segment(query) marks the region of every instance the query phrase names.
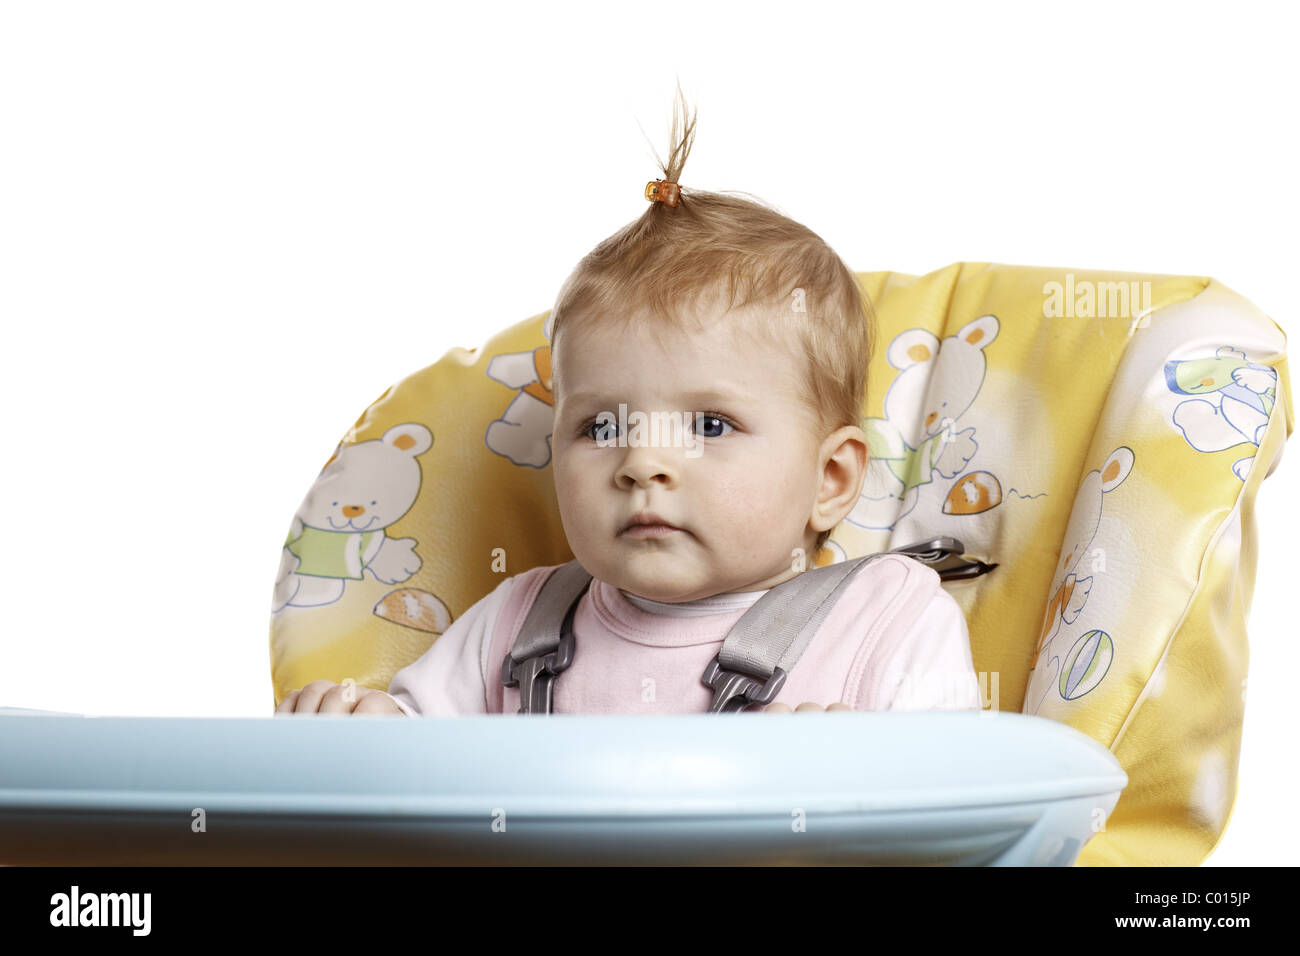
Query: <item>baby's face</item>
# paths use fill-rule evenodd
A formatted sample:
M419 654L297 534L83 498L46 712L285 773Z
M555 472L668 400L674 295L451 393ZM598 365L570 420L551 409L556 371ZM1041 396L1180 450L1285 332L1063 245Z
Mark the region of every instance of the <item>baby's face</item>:
M563 526L573 554L593 576L647 599L680 602L725 592L765 589L794 576L795 548L811 549L818 533L808 525L820 484L819 448L823 440L805 404L799 354L745 332L740 310L698 332L683 333L661 326L652 332L633 324L626 330L595 327L558 342L558 394L552 440L554 479ZM652 512L679 531L627 531L638 512ZM626 404L625 447L617 447L619 404ZM636 411L646 415L639 438L633 424ZM614 418L612 426L596 421L603 411ZM672 417L685 427L671 428Z

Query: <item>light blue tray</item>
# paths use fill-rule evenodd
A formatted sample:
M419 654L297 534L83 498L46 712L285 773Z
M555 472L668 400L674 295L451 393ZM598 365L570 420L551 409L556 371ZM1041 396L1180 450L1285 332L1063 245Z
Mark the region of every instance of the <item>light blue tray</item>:
M1128 779L1107 748L1057 721L1011 713L923 712L645 716L480 716L443 719L304 715L251 718L88 717L0 709L0 863L672 864L860 864L1069 865L1114 806ZM201 809L205 832L195 832L196 809Z

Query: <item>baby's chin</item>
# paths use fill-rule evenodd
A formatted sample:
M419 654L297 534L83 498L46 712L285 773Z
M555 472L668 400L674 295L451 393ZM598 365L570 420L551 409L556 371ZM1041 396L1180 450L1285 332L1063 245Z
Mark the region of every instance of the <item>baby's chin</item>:
M707 566L701 567L690 557L669 549L655 551L645 550L610 555L601 567L605 573L593 572L596 576L624 591L649 600L671 603L677 603L714 595L727 588L714 579Z

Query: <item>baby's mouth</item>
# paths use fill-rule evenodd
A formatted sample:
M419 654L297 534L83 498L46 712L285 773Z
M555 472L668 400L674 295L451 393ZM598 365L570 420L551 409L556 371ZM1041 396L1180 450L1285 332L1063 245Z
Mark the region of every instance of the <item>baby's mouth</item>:
M652 538L667 537L678 533L685 534L685 530L674 525L662 516L652 512L640 512L633 516L620 532L620 536L636 538Z
M681 529L667 525L659 524L633 524L621 532L621 536L641 539L646 538L657 538L686 533Z

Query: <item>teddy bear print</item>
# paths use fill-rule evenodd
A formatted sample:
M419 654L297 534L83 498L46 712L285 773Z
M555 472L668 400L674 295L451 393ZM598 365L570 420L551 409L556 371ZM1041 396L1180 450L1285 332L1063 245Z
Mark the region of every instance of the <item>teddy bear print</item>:
M489 361L486 371L487 376L509 388L517 390L517 394L500 417L489 424L484 437L485 443L490 450L509 459L517 465L544 468L551 460L551 436L554 400L551 385L551 349L549 344L553 329L552 319L549 314L542 329L548 344L529 351L496 355Z
M273 600L273 614L287 606L316 607L335 603L343 594L347 580L360 581L366 571L383 584L395 584L408 580L423 564L415 551L416 539L387 537L384 529L401 519L415 503L421 484L421 470L417 458L433 445L433 433L423 424L405 423L389 428L381 438L347 445L341 443L322 470L295 515L284 545Z
M1273 368L1248 361L1243 351L1224 345L1211 357L1168 361L1165 366L1166 385L1174 394L1200 396L1178 403L1171 419L1190 446L1200 452L1216 452L1244 444L1253 446L1249 454L1236 460L1231 467L1236 477L1245 482L1276 400L1277 371Z
M1033 655L1031 666L1031 683L1038 685L1045 681L1047 688L1054 687L1059 660L1053 657L1048 668L1038 670L1038 661L1063 627L1075 623L1086 604L1094 584L1092 575L1083 576L1085 559L1092 561L1096 558L1093 547L1101 522L1104 497L1120 486L1131 473L1135 459L1132 450L1126 446L1118 446L1107 458L1101 468L1090 471L1084 478L1077 491L1050 588L1050 597L1044 621Z
M864 418L862 426L868 437L869 459L861 496L846 521L868 529L889 529L916 506L920 487L940 478L955 478L975 455L978 447L973 426L957 431L956 424L980 393L987 367L984 350L996 339L1000 326L995 315L984 315L963 326L956 334L941 340L925 329L911 329L899 334L890 344L886 358L899 372L884 396L884 418ZM986 486L977 482L964 484L962 491L977 502L998 484L994 480ZM988 508L1000 502L1000 490L986 502Z

